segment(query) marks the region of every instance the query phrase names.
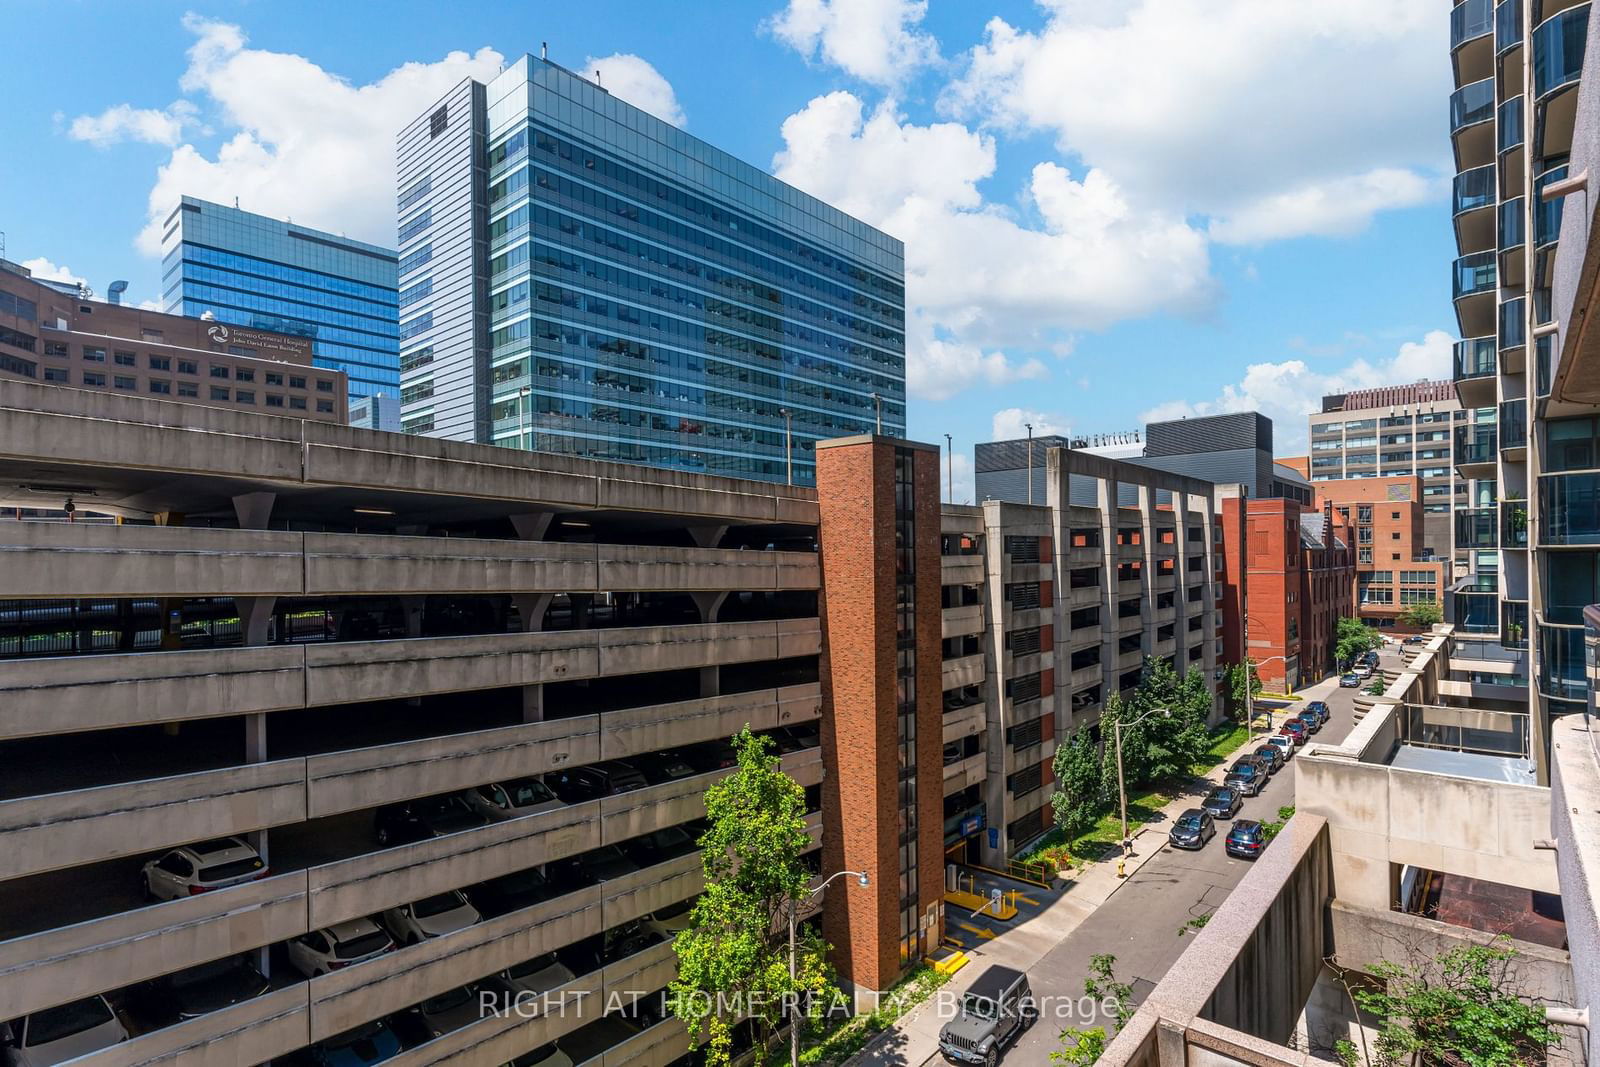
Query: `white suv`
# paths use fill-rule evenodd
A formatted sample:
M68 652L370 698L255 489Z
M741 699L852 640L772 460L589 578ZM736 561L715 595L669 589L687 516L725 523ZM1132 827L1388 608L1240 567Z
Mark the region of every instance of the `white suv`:
M146 898L162 901L177 899L259 879L269 874L267 866L254 849L240 839L229 837L179 847L143 865L141 877Z
M381 914L384 924L397 942L408 945L457 931L480 922L482 916L459 891L451 890L444 893L386 910Z
M1267 737L1267 742L1280 750L1286 762L1293 757L1295 750L1295 745L1292 737L1280 734Z
M369 918L359 918L335 924L327 929L313 931L287 942L287 952L290 962L307 977L314 977L375 958L395 948L394 940L378 923Z
M19 1067L44 1067L93 1053L128 1040L128 1032L102 996L98 995L37 1012L8 1024L0 1023L0 1051L4 1052L4 1062Z

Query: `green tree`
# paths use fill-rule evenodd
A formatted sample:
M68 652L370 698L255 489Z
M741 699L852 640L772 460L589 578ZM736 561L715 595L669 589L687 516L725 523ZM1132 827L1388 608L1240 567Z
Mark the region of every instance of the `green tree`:
M1118 981L1114 972L1116 956L1108 954L1096 954L1091 957L1089 975L1085 978L1084 988L1086 996L1111 1012L1115 1029L1121 1031L1133 1014L1131 985ZM1100 1059L1108 1040L1107 1028L1103 1025L1089 1028L1067 1028L1060 1031L1061 1048L1050 1053L1052 1063L1086 1067Z
M679 973L669 986L673 1013L686 1024L693 1038L705 1033L708 1065L729 1063L731 1029L746 1013L755 1020L762 1041L769 1040L782 1022L786 1005L808 995L826 997L832 993L831 973L826 962L827 944L806 929L798 942L798 980L790 980L787 923L790 908L798 906L808 894L811 876L800 857L808 845L803 788L780 770L770 739L753 735L747 726L733 740L738 758L737 770L706 790L705 803L709 826L699 840L706 887L694 906L689 926L674 939Z
M1545 1052L1558 1038L1547 1022L1543 1006L1517 994L1511 965L1518 953L1502 935L1490 944L1461 945L1417 967L1384 960L1369 968L1376 983L1349 991L1358 1007L1380 1018L1377 1037L1366 1061L1374 1067L1397 1067L1403 1063L1460 1064L1477 1067L1544 1062ZM1341 1060L1352 1066L1362 1062L1362 1054L1347 1040L1336 1050Z
M1410 604L1402 612L1399 618L1402 623L1409 626L1424 629L1443 622L1442 610L1435 600L1426 600Z
M1192 670L1180 678L1165 659L1146 658L1139 686L1129 703L1129 719L1143 716L1158 709L1168 710L1169 716L1152 715L1142 724L1146 746L1145 771L1141 781L1161 780L1188 773L1206 751L1210 742L1207 720L1211 711L1212 699L1201 671Z
M1381 645L1381 638L1377 631L1357 618L1343 617L1337 621L1335 640L1335 657L1341 666L1349 664L1358 656Z
M1050 799L1056 824L1069 838L1076 838L1091 829L1105 807L1101 766L1101 747L1092 740L1087 730L1079 730L1063 745L1058 748L1053 759L1054 776L1058 786Z
M1381 675L1375 674L1372 680L1365 689L1366 694L1376 696L1380 696L1384 694L1387 688L1387 683Z
M1249 678L1250 691L1252 696L1259 694L1264 687L1256 666L1253 662L1233 664L1227 668L1228 693L1230 694L1235 721L1243 721L1246 704L1246 678Z

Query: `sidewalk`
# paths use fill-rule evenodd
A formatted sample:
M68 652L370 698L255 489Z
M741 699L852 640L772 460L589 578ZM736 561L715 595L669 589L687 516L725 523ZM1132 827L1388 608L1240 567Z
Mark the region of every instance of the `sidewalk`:
M972 960L940 991L940 995L960 994L990 965L999 964L1026 971L1076 929L1165 846L1165 828L1186 809L1195 806L1194 795L1177 798L1161 809L1161 817L1131 832L1134 845L1126 866L1126 878L1117 878L1117 853L1073 871L1071 876L1060 880L1064 885L1058 897L1036 917L967 952ZM942 1024L936 996L916 1008L874 1039L866 1048L846 1062L851 1067L918 1067L938 1057L938 1033ZM1235 756L1260 743L1266 732L1257 731L1253 741L1247 740L1204 776L1194 778L1191 793L1220 783ZM1338 683L1335 675L1299 691L1296 704L1325 697ZM1274 712L1274 726L1283 721L1281 712Z

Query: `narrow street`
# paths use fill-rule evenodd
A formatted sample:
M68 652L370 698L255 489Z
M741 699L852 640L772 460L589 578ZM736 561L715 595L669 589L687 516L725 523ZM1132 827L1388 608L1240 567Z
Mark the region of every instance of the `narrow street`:
M1192 941L1180 933L1190 920L1208 914L1222 903L1248 870L1249 861L1228 858L1222 845L1229 823L1219 821L1217 836L1196 853L1167 847L1165 825L1157 822L1134 840L1137 868L1096 907L1073 900L1079 887L1069 888L1045 913L1023 924L994 924L1001 934L968 952L972 960L942 992L956 994L993 963L1025 969L1035 996L1043 1002L1045 1015L1004 1057L1004 1063L1047 1064L1049 1052L1060 1047L1059 1033L1066 1026L1097 1026L1110 1020L1078 1014L1091 956L1104 953L1116 956L1116 978L1133 986L1135 1003L1147 995ZM854 1061L862 1065L906 1067L940 1063L936 1037L942 1021L937 998L916 1010ZM1332 717L1313 740L1338 743L1353 727L1353 697L1359 690L1338 688L1336 675L1300 691L1301 700L1288 710L1297 712L1311 699L1326 700ZM1281 807L1294 804L1295 759L1274 776L1260 796L1246 800L1240 817L1272 821ZM1114 878L1114 859L1095 864L1082 877L1085 891L1094 879ZM1388 647L1379 654L1384 669L1399 665L1398 649ZM1273 713L1274 730L1284 720L1282 711Z

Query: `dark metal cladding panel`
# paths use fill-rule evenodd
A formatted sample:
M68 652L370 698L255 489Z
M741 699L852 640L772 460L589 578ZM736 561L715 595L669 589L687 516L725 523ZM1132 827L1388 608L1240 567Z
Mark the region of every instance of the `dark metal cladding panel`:
M1270 454L1273 446L1271 421L1257 412L1241 412L1230 414L1152 423L1145 429L1146 457L1159 457L1241 449L1261 449Z

